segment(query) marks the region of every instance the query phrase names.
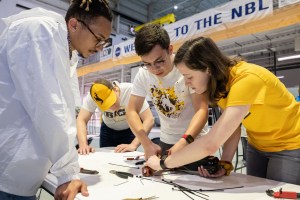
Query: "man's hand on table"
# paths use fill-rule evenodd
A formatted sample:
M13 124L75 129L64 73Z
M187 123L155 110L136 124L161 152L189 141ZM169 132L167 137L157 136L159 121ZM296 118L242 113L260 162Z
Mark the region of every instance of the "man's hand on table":
M116 153L131 152L135 151L137 148L135 145L131 144L122 144L118 145L116 148L115 146L114 152Z
M55 194L55 200L74 200L75 196L79 193L80 193L84 196L89 196L89 195L86 184L80 180L72 180L72 181L65 183L57 187Z
M79 147L78 152L80 155L87 155L91 152L92 153L96 152L94 151L96 150L88 145L83 145Z

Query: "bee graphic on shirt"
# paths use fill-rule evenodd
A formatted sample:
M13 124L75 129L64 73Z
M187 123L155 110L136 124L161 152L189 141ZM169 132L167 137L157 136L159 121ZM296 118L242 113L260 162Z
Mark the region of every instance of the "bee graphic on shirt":
M170 118L178 118L181 112L184 107L184 103L183 101L179 99L175 92L175 88L174 87L166 88L160 88L155 85L153 85L150 89L151 94L153 103L161 113Z

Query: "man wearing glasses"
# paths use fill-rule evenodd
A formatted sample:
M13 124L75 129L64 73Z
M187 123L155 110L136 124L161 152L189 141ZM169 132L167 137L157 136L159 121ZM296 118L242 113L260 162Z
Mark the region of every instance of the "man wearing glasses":
M164 155L173 153L190 143L201 133L206 133L207 129L206 125L208 114L208 106L206 98L203 94L196 94L192 89L185 86L184 78L173 64L174 56L172 50L173 50L168 33L159 25L150 24L145 26L136 34L135 43L136 52L141 58L143 63L141 68L135 77L134 84L126 114L128 122L132 130L138 138L143 146L146 158L148 158L152 155L160 154ZM139 119L138 114L144 100L147 95L151 98L160 119L161 125L160 143L159 146L155 144L147 137L148 133L143 129L141 120Z
M110 35L112 24L112 12L106 0L95 0L89 1L73 0L68 10L65 18L57 13L39 8L32 9L4 19L6 26L0 37L0 86L1 90L0 95L0 199L5 200L9 199L28 200L36 199L35 195L49 171L57 177L58 185L55 194L55 199L74 199L76 194L81 192L83 196L88 196L87 186L78 177L79 168L78 157L74 143L76 135L74 96L72 90L75 67L72 72L71 66L77 64L77 54L71 52L76 49L82 56L87 57L94 53L103 49Z
M104 48L109 46L110 44L111 46L110 38L106 39L102 39L106 37L104 35L100 33L98 37L85 22L79 19L76 20L81 23L83 24L81 25L84 25L88 30L95 38L97 42L95 45L95 47L103 49Z

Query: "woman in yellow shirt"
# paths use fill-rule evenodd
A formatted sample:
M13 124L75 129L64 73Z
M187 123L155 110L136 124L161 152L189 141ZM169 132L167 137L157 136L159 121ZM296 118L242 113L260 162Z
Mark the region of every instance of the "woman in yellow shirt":
M247 131L248 137L247 160L247 174L259 177L296 184L300 184L300 104L296 102L294 98L276 76L266 69L260 66L248 63L239 58L230 58L224 55L210 38L200 37L184 43L177 52L174 63L185 78L186 85L192 88L199 94L206 93L209 101L211 105L218 105L223 111L221 116L208 134L197 140L183 149L171 155L165 160L160 160L153 155L145 164L156 170L164 168L172 168L187 164L213 154L223 145L222 165L231 162L237 147L240 137L240 124L244 125ZM225 166L215 174L210 175L203 167L199 167L198 171L201 176L210 177L217 177L230 173L230 167Z

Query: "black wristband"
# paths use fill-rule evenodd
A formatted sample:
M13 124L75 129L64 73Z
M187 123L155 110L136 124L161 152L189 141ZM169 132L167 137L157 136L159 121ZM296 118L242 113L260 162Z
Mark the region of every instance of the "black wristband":
M190 135L185 134L181 137L185 139L188 144L192 144L190 143L194 142L194 138Z
M165 163L165 159L161 159L160 162L160 167L164 170L168 169L165 165L164 161Z

